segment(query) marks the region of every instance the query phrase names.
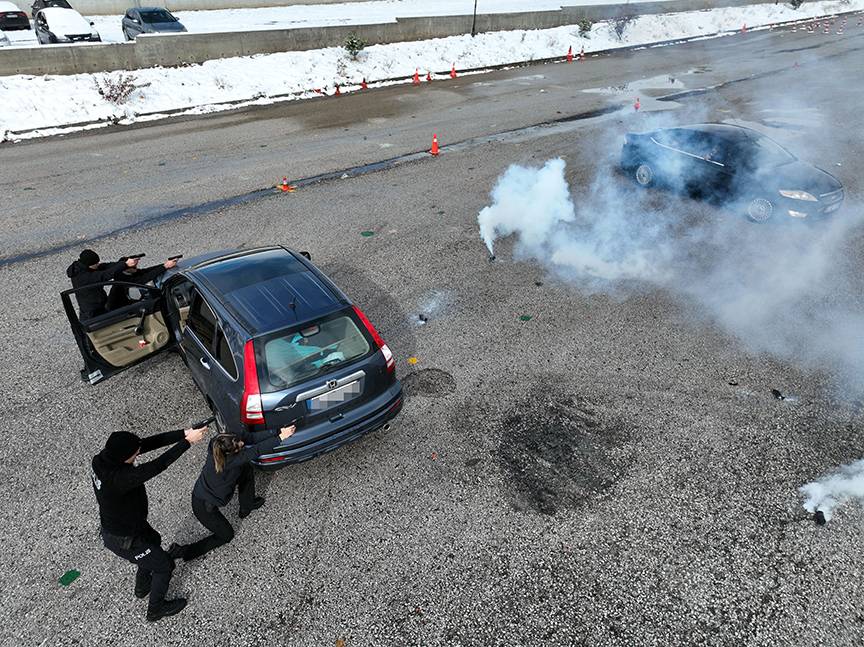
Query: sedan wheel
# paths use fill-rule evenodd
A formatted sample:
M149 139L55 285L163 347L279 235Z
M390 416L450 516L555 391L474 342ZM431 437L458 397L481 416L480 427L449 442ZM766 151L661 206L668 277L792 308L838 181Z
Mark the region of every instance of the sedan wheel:
M756 198L749 203L747 211L748 217L753 221L759 223L763 223L770 219L773 213L774 206L769 200L762 198Z
M655 178L653 170L648 164L642 163L635 169L635 178L637 183L641 186L645 188L652 186Z

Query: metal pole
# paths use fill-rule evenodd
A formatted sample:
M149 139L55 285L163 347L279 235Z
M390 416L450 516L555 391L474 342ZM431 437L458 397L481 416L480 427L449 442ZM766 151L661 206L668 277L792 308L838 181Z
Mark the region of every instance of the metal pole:
M476 27L477 5L477 0L474 0L474 7L472 24L471 35L472 37L476 36Z

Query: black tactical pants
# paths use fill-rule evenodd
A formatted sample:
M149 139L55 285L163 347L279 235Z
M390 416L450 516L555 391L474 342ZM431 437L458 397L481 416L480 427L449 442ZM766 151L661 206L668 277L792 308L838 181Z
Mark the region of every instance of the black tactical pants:
M174 561L161 547L161 535L148 525L146 529L134 537L126 537L118 536L102 531L103 544L113 553L137 566L136 581L136 590L146 589L149 582L150 589L148 610L153 611L158 610L164 602L174 567Z

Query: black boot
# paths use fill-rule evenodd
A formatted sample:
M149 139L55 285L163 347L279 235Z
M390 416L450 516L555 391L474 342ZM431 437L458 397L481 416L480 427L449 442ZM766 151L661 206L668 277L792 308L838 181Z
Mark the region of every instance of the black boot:
M175 615L184 609L187 604L187 600L184 598L175 598L177 599L163 601L157 609L149 608L146 617L148 621L155 622L165 617Z
M248 510L239 510L239 518L244 518L248 517L251 513L253 511L260 508L264 505L265 501L264 497L258 497L256 496L252 503L252 507Z

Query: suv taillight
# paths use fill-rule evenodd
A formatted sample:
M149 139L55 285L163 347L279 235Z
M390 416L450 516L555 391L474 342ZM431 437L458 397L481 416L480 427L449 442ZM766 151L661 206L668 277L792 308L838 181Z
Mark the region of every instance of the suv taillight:
M352 306L354 311L372 337L378 347L384 356L388 373L392 373L395 368L395 360L391 351L375 328L363 312L356 306Z
M264 420L262 400L259 385L253 340L248 340L244 347L244 389L241 404L241 420L244 424L251 425L262 424Z

